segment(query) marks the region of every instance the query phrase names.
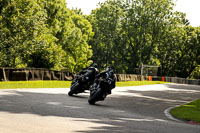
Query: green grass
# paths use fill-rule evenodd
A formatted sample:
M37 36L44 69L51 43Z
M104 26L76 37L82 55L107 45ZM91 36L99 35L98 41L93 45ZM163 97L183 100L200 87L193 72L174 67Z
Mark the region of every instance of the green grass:
M177 107L173 108L170 113L172 114L172 116L176 117L176 118L188 121L200 122L200 99L199 99L197 100L196 100L190 103Z
M71 81L10 81L6 82L0 82L0 89L9 89L26 88L69 88L71 84ZM116 85L117 87L130 86L149 85L154 84L160 84L165 82L157 81L129 81L127 82L117 82Z
M25 88L66 88L70 87L71 83L70 81L9 81L7 82L0 82L0 89L10 89Z
M128 81L126 82L117 82L116 85L118 87L131 86L135 86L146 85L159 84L165 83L167 82L155 81Z

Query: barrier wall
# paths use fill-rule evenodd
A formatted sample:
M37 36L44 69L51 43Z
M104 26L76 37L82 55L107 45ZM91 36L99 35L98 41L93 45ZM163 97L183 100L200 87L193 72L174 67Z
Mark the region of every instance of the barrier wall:
M57 71L45 69L39 68L21 68L0 68L0 81L21 81L38 80L62 80L71 81L73 78L73 74L69 73L65 71Z
M73 79L74 75L65 71L57 71L45 69L40 68L36 69L38 68L0 68L0 81L22 81L39 80L63 80L70 81ZM119 81L143 81L147 79L146 76L137 75L129 74L115 74L116 80Z
M63 70L61 71L57 71L40 68L0 68L0 81L22 81L41 80L59 80L72 81L74 77L75 76L71 73L67 72ZM144 80L153 81L162 81L176 83L183 84L200 85L200 79L193 80L191 79L182 78L174 77L169 77L151 76L145 76L130 74L115 74L116 80L117 81L146 81Z
M152 76L152 81L162 81L174 83L184 84L199 85L200 85L200 79L189 79L185 78L173 77L169 77L161 76L163 77L157 76Z
M147 79L146 76L137 75L131 74L115 74L116 80L119 81L143 81Z
M190 79L175 77L165 77L165 81L168 82L176 83L183 84L199 85L200 85L200 79Z

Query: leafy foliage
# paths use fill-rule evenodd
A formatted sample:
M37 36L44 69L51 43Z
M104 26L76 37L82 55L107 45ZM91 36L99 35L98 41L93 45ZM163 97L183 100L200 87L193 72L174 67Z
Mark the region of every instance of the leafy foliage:
M199 46L198 29L193 27L189 26L188 20L185 19L185 14L178 12L174 12L174 4L172 0L111 0L113 1L108 0L99 4L100 8L96 8L88 18L93 26L94 38L90 43L92 46L93 52L93 60L96 60L100 64L102 68L107 65L112 65L115 69L117 73L134 73L134 69L140 67L141 63L145 64L162 66L163 75L173 76L188 77L191 72L197 65L199 61Z
M190 78L195 79L200 79L200 65L198 65L192 72L190 75Z
M49 1L41 0L36 1L32 0L1 0L0 3L0 56L1 54L0 63L1 67L39 67L59 70L64 68L70 71L78 70L90 64L92 62L87 60L92 56L92 52L88 44L88 40L92 38L93 34L90 23L81 15L76 14L72 11L67 8L65 0L47 0ZM78 18L76 23L75 18Z
M47 12L47 22L48 26L51 31L51 33L58 39L56 44L60 44L65 52L63 60L64 60L64 64L63 67L69 71L74 72L72 71L77 71L84 67L85 67L91 63L92 62L88 59L92 56L92 52L89 45L88 46L88 41L93 35L91 26L89 22L80 14L76 14L74 10L69 10L66 6L66 4L65 0L47 0L49 1L42 0L42 4Z
M163 75L185 77L199 78L198 67L200 64L200 27L194 27L190 26L189 21L185 18L185 14L180 12L174 12L174 5L173 0L108 0L103 3L99 3L99 7L92 11L91 15L84 15L80 9L68 9L65 0L0 0L0 67L39 67L59 70L64 69L70 72L76 72L90 65L93 61L99 64L100 69L104 69L107 65L113 66L116 73L134 73L136 68L140 67L141 64L154 65L162 66L162 71Z

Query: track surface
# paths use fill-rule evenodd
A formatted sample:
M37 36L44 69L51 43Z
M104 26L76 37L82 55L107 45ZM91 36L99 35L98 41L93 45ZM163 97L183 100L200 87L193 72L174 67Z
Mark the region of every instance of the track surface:
M200 125L193 125L182 122L174 121L165 116L164 111L168 108L188 102L200 97L200 86L196 86L175 84L164 84L160 85L153 85L133 87L118 87L113 90L111 95L110 95L103 101L99 102L95 105L89 105L87 101L89 93L83 93L73 97L67 95L69 88L32 89L10 89L0 90L0 133L65 133L69 132L92 133L112 133L120 132L124 133L128 132L133 133L200 133Z

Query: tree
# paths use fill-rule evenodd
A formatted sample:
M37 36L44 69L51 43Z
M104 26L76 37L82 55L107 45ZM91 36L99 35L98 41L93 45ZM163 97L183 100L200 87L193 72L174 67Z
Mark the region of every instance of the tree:
M38 1L30 0L1 0L0 3L0 52L1 57L0 60L0 65L4 67L37 67L53 69L59 70L64 68L71 72L77 71L91 63L89 59L92 55L92 51L88 43L89 39L91 39L93 35L90 24L81 14L77 14L73 11L69 10L66 6L65 0L36 0Z
M185 78L189 77L193 70L199 65L200 60L199 47L200 49L199 36L199 28L195 28L190 26L183 26L185 27L180 27L180 28L179 32L181 33L176 33L176 37L178 34L181 36L178 38L179 42L177 45L176 49L174 49L174 60L170 65L172 68L170 72L172 76L184 77ZM172 49L171 50L172 52Z
M173 4L172 0L116 0L108 1L100 4L98 9L94 10L89 19L93 26L95 34L94 39L91 43L94 52L93 59L98 61L101 66L109 65L113 65L118 72L123 73L134 73L134 69L142 64L158 65L162 65L162 55L168 52L164 49L167 45L171 45L165 42L173 43L173 41L169 39L169 35L175 35L173 34L167 34L171 31L169 30L183 25L183 14L178 12L173 12Z
M51 32L58 40L57 39L57 44L60 44L65 52L65 63L64 67L69 71L73 72L74 71L78 71L82 68L90 64L92 62L88 59L92 56L92 52L89 45L88 46L88 41L92 36L92 32L90 23L80 14L76 14L73 10L69 10L66 6L66 4L65 0L49 0L47 1L41 0L41 5L43 5L45 10L47 11L47 22L46 22Z
M200 79L200 65L199 65L191 72L193 73L191 73L189 78L196 79Z
M8 0L4 1L4 6L1 7L1 12L0 16L2 16L0 22L0 41L0 45L2 57L1 58L1 65L7 67L31 67L28 61L33 60L35 59L30 58L32 54L37 52L41 53L45 52L47 48L53 47L57 45L55 45L56 38L51 35L48 29L45 24L46 19L46 15L44 10L33 0L20 0L16 1L12 0ZM52 62L51 60L55 57L47 58L47 62ZM55 65L55 64L51 66L52 69ZM47 56L46 55L42 54L40 56L44 55L45 56ZM37 67L41 67L43 66L39 66Z
M77 37L77 43L73 45L76 45L72 47L72 51L78 51L73 53L73 56L76 62L75 69L75 70L79 70L86 67L93 62L90 60L89 60L92 56L92 52L91 47L88 43L93 37L94 33L93 33L91 24L90 23L87 19L85 19L83 15L76 14L76 13L72 11L72 16L71 16L73 23L74 23L77 30L77 34L76 39Z
M119 1L105 1L105 3L101 3L99 9L94 10L90 16L89 15L88 19L91 23L93 26L93 30L95 34L93 40L90 41L90 45L92 46L93 52L94 54L92 59L99 64L100 64L100 68L102 69L107 65L111 65L116 66L115 70L119 64L120 67L120 58L117 53L116 48L116 42L118 42L120 30L121 30L121 25L120 20L123 14L123 11L120 6L121 6L121 1L117 0Z

